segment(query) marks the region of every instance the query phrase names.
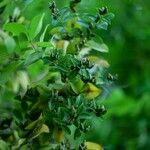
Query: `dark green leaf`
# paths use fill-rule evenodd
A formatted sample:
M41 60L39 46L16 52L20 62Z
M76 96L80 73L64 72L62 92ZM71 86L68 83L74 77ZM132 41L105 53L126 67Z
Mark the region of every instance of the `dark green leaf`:
M24 65L27 66L34 63L42 58L42 54L44 54L40 51L37 51L35 52L30 55L29 55L25 61Z
M77 127L74 134L74 138L77 139L79 136L80 138L81 133L79 129Z
M109 13L104 16L104 17L108 22L110 24L112 19L116 16L112 13Z
M66 133L71 134L71 130L66 126L65 125L64 129Z
M97 26L98 29L102 29L107 30L108 26L108 23L105 21L101 21L103 22L100 22Z
M4 45L1 45L1 42L0 45L0 64L3 64L6 60L7 62L7 60L9 57L9 55Z

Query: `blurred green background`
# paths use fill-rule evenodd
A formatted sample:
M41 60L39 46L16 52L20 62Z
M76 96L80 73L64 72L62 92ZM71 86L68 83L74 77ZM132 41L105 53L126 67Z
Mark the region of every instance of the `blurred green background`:
M81 11L88 11L92 13L96 12L98 8L106 5L110 11L115 14L115 18L112 22L112 24L107 31L100 31L101 36L109 47L110 51L106 57L111 66L110 67L110 72L113 74L118 74L118 80L113 88L110 92L110 94L107 99L103 101L108 110L108 112L102 120L93 119L93 123L94 127L90 133L86 137L87 140L99 143L107 150L150 150L150 60L150 8L150 1L146 0L82 0L82 2L78 8ZM32 18L36 15L43 12L47 12L45 23L50 21L50 13L48 9L48 4L49 0L18 0L16 1L11 1L9 9L7 9L5 15L12 14L14 5L17 5L22 11L21 13L28 19ZM69 0L55 0L59 7L67 5ZM1 23L4 17L0 17Z

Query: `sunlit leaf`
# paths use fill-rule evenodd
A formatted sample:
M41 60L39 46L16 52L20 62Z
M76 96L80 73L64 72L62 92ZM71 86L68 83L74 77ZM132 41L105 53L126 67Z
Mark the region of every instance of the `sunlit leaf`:
M97 25L98 30L99 29L102 29L107 30L108 26L108 22L104 21L103 21L101 22Z
M108 52L108 48L104 43L102 44L96 42L92 40L91 40L87 42L86 45L88 47L92 49L96 50L100 52Z
M0 149L3 150L10 150L9 147L9 146L5 141L1 140L0 141Z
M91 142L85 142L85 143L87 150L103 150L102 146L98 144Z
M89 61L93 63L93 64L97 64L103 67L108 68L110 66L108 62L102 58L98 57L100 56L95 56L92 55L88 56Z
M45 28L41 36L40 37L40 42L43 42L45 37L45 35L49 26L49 23Z
M38 42L36 43L38 47L46 47L44 48L49 47L53 47L53 45L49 42Z
M51 30L50 33L52 35L54 35L60 32L61 31L63 31L63 27L59 26L61 27L56 27Z
M101 94L102 91L103 90L97 87L93 84L91 83L87 83L85 86L85 94L86 98L90 100L95 98Z
M67 31L71 31L73 28L77 28L80 29L81 27L79 23L78 22L78 18L74 18L73 20L69 20L67 23L66 28Z
M72 90L77 94L81 93L83 89L84 83L80 78L75 78L77 79L72 80L70 83Z
M55 140L59 143L63 141L64 137L64 131L61 129L55 129L54 132L54 136Z
M29 30L29 34L31 39L34 39L38 34L41 30L42 28L43 22L44 14L40 15L39 15L33 18L33 20L31 22Z
M25 127L25 130L31 130L35 128L37 124L41 122L41 120L37 119L39 120L36 120L32 122Z
M27 90L27 88L29 84L29 79L28 74L24 71L18 71L17 74L17 80L18 80L20 85L22 89L22 94L24 94Z
M49 129L47 125L43 124L39 127L36 127L33 132L31 136L31 139L33 139L37 138L40 134L45 133L49 133Z

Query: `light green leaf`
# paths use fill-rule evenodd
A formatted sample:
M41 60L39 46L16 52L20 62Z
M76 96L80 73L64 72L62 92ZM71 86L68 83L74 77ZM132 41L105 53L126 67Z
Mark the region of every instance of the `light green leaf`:
M4 41L6 47L8 52L11 53L13 52L16 46L15 40L9 36L7 36Z
M41 30L42 28L43 22L44 14L40 15L39 15L33 18L33 20L31 22L29 30L29 33L31 40L35 38Z
M40 38L40 42L43 42L44 40L45 35L47 30L49 26L49 23L45 28Z
M86 99L91 100L95 98L101 94L102 93L102 89L101 89L97 87L93 84L91 83L87 83L85 86L85 93Z
M103 44L98 43L93 40L89 40L91 41L88 41L85 45L90 48L96 50L100 52L108 52L109 50L106 44L102 43Z
M13 73L15 72L19 65L19 62L13 62L3 68L2 72L0 72L0 83L1 85L5 84L8 80L12 78Z
M40 134L45 133L49 133L49 128L46 124L42 124L42 125L38 127L38 124L37 126L34 130L32 134L31 135L31 139L34 139L40 135Z
M109 13L104 16L104 17L108 22L109 24L110 22L110 21L116 16L112 13Z
M10 150L9 146L8 145L5 141L1 140L0 141L0 150Z
M96 143L90 142L85 142L85 143L87 150L103 150L102 146Z
M83 89L84 83L80 78L77 78L73 80L70 82L70 85L73 91L77 94L81 93Z
M22 89L22 93L25 93L27 90L28 84L29 86L29 81L28 74L24 71L18 71L17 74L17 80L18 80L20 85Z
M35 128L37 124L41 123L42 121L43 120L38 120L40 119L36 120L28 124L25 128L25 130L31 130Z
M102 29L107 30L108 26L108 23L105 21L103 21L97 25L98 30L99 29Z
M14 36L19 35L21 33L25 33L27 36L27 32L26 27L21 24L17 23L13 23L15 22L11 23L7 23L4 27L4 31L5 30L12 33Z
M37 46L40 47L53 47L53 45L49 42L37 42Z
M63 31L63 27L59 26L54 28L50 31L51 36L52 35L54 35L62 31Z

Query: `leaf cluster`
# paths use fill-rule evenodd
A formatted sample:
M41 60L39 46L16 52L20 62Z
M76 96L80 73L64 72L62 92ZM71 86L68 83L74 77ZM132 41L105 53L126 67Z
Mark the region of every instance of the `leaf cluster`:
M71 1L70 6L66 8L58 9L54 1L48 5L51 13L51 18L52 24L44 25L44 20L45 14L41 14L36 16L30 21L25 20L21 22L18 16L15 20L9 19L3 24L3 28L0 32L0 55L2 59L0 61L0 90L0 102L2 110L0 121L0 131L1 143L7 147L14 149L58 149L62 147L68 149L72 147L68 138L67 135L71 134L75 140L90 130L90 121L93 116L101 117L107 112L104 106L99 103L105 94L105 90L104 86L109 84L107 69L109 66L108 62L103 57L103 53L108 52L108 47L104 44L102 39L97 34L97 30L102 29L107 29L111 19L113 18L113 14L108 12L106 7L99 9L96 15L75 12L75 5L81 1ZM72 148L76 148L80 145L78 145Z

